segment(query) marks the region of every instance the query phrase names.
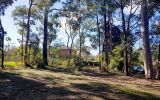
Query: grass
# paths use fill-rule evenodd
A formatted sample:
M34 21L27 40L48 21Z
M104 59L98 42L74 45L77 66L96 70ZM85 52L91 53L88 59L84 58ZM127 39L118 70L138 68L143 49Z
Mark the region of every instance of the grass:
M4 70L0 70L0 100L52 100L56 99L83 100L104 100L109 99L130 100L159 100L160 98L160 81L152 81L138 78L121 76L113 74L109 74L107 73L102 75L97 73L85 72L82 71L81 73L77 74L70 73L70 72L63 68L55 68L57 67L46 70L24 69Z
M141 97L141 98L154 99L158 99L156 100L160 99L160 96L155 94L144 92L132 89L124 87L122 88L121 86L120 90L121 90L125 93L136 95Z

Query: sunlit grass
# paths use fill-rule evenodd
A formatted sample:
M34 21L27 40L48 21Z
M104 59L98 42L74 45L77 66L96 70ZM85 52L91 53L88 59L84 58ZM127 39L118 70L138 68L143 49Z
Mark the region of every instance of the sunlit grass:
M36 87L37 90L37 88L43 92L40 95L45 95L46 97L46 92L44 92L42 90L49 87L52 90L47 90L47 93L53 93L52 96L55 92L55 97L54 95L53 98L57 97L56 93L57 94L63 97L62 90L58 88L64 88L68 91L66 92L67 96L73 96L73 94L79 93L81 94L77 96L75 95L76 98L79 99L79 97L84 97L84 99L99 100L104 100L104 98L114 99L127 100L147 100L145 99L150 100L159 100L160 96L160 91L158 86L156 90L155 87L152 87L153 84L148 85L147 86L145 80L141 81L145 83L139 84L136 81L140 79L131 80L131 81L135 82L131 84L128 79L129 78L130 80L130 77L121 77L116 75L115 77L113 76L90 76L73 74L68 72L66 72L60 68L55 69L47 70L40 70L21 68L22 69L11 70L5 69L7 70L0 70L1 76L7 76L8 80L4 79L6 80L1 79L1 85L5 86L6 87L2 87L4 92L5 88L8 88L8 85L4 85L6 81L7 83L9 79L11 80L14 78L18 87L15 88L24 88L24 81L30 82L33 83L29 85L30 89L25 83L26 86L25 89L29 91L31 90L38 91L34 88L36 83L41 84L42 82L44 86ZM33 93L32 97L36 98L37 96L33 95L35 94ZM20 91L15 91L16 94ZM40 93L38 92L37 91L36 95ZM86 95L86 97L83 96ZM146 81L149 82L151 81ZM13 86L12 84L11 87ZM40 100L42 99L37 99Z

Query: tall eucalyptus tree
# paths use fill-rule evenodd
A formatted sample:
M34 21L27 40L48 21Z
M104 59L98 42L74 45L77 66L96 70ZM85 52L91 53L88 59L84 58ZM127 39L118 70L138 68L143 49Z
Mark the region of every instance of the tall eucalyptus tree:
M149 24L148 9L148 1L146 0L141 0L141 26L142 24L141 28L141 32L143 44L144 61L145 77L149 79L152 78L153 78L153 70L152 59L150 49L149 34Z
M124 72L127 77L129 74L129 49L130 49L129 47L130 43L129 39L131 34L131 20L134 16L134 15L138 9L139 7L139 2L135 0L120 0L116 3L119 5L121 15L122 29L123 33L123 37L124 53ZM129 10L129 14L126 14L124 11L125 8L128 8Z
M22 63L24 59L23 55L24 57L24 44L23 46L24 42L24 35L26 34L27 28L27 7L25 6L18 6L15 8L16 9L12 11L12 16L15 22L15 26L16 24L19 28L18 32L21 36L21 48L22 50L21 49Z
M30 33L30 24L31 16L32 12L31 11L33 6L37 4L33 3L36 1L34 0L29 0L29 7L27 13L27 31L25 44L25 48L24 61L25 66L29 66L28 57L28 48Z
M40 11L43 11L43 17L39 17L41 21L42 19L40 18L43 18L43 22L42 21L43 25L43 61L44 65L46 65L47 67L48 63L48 51L47 53L48 49L48 38L49 34L48 33L49 19L50 19L49 16L53 14L53 12L55 9L53 7L56 2L60 0L42 0L39 2L38 0L38 3ZM53 28L53 24L57 24L53 22L54 23L49 24L51 25L50 30L52 26ZM52 18L54 18L53 15Z

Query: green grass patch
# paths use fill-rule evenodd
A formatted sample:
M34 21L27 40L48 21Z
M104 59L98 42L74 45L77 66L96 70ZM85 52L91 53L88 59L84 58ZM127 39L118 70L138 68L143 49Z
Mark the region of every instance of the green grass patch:
M135 89L137 88L133 89L133 87L131 90L131 88L119 85L111 85L114 87L118 89L125 94L129 95L133 98L137 98L136 99L138 98L142 100L143 99L145 99L149 100L147 99L152 100L159 100L160 99L160 95L154 94L154 91L153 93L154 89L153 91L148 91L150 90L146 91L142 90L144 89Z

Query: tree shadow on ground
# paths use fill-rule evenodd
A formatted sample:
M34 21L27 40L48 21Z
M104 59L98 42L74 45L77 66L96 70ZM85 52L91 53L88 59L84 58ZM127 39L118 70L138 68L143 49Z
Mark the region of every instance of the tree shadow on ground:
M0 72L0 100L38 100L59 99L68 98L69 100L69 96L75 95L79 95L76 93L71 91L64 87L50 87L46 86L46 84L39 82L23 78L24 77L21 77L17 74L10 73L6 72Z
M54 66L49 66L51 67L47 67L46 70L51 71L55 73L61 73L73 75L79 76L83 74L79 73L75 73L74 71L72 71L68 68L62 68Z
M148 100L153 99L153 100L160 99L159 97L146 93L141 92L137 91L130 92L130 91L121 90L108 84L92 82L82 83L72 83L67 87L62 86L57 83L63 80L63 79L56 77L50 78L52 77L42 77L47 80L43 80L45 81L53 81L51 86L37 78L35 78L39 76L36 76L30 79L30 77L23 77L19 74L16 74L2 71L1 73L0 71L0 100L53 100L60 99L67 100L65 99L72 100L87 100L89 99L94 100L101 99L99 100L110 99L130 100L139 99L143 100L150 99ZM138 93L133 93L136 92Z
M107 72L100 72L87 70L81 70L81 73L87 76L100 77L105 77L117 75L115 73Z
M100 77L104 77L118 75L116 73L106 72L101 72L90 70L85 70L87 69L84 70L82 69L78 72L82 72L80 73L86 76ZM78 76L81 74L75 73L73 73L73 72L68 69L70 68L60 68L55 66L51 66L47 68L47 70L59 73L63 73L67 74L78 75Z
M55 73L61 73L75 75L79 76L82 75L94 77L106 79L104 80L108 81L113 82L117 84L119 83L124 84L130 84L143 89L145 88L157 90L159 91L160 87L160 83L156 80L148 80L137 77L131 76L132 77L128 76L120 75L116 73L106 72L102 72L101 74L101 72L86 70L81 70L79 75L79 73L77 74L78 73L73 73L67 68L51 67L50 67L46 70L48 70ZM74 80L84 80L86 79L79 77L81 78L73 77L75 78L71 77L67 79ZM92 80L91 78L90 80Z
M47 70L52 71L56 73L57 72L58 73L62 72L63 73L67 73L67 74L72 72L68 69L70 68L62 68L54 66L50 66L45 69Z
M143 92L141 92L133 90L126 90L128 91L117 89L119 88L113 87L113 86L101 83L98 83L93 82L89 83L85 83L81 84L75 83L77 84L72 84L72 88L73 87L80 90L87 91L85 92L89 94L87 95L94 96L104 99L113 99L128 100L160 100L160 97L147 93Z

